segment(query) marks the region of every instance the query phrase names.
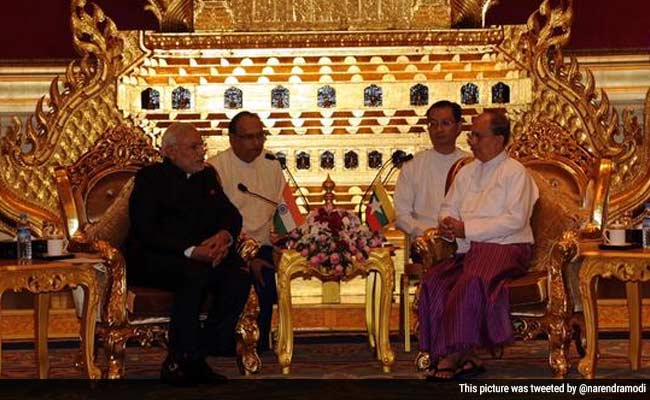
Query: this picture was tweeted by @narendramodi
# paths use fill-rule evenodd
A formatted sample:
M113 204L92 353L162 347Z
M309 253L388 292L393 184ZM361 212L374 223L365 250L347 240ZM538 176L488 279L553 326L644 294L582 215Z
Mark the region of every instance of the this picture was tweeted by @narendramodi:
M623 381L619 382L611 381L591 381L587 382L583 381L550 383L547 381L543 381L531 383L529 381L500 383L493 382L476 384L467 382L458 384L459 392L465 394L476 394L480 396L489 396L492 398L496 395L520 395L549 394L560 395L564 394L568 397L583 397L592 395L596 395L600 398L604 395L608 395L608 398L614 398L618 396L622 398L628 398L628 395L647 394L647 383L636 381Z

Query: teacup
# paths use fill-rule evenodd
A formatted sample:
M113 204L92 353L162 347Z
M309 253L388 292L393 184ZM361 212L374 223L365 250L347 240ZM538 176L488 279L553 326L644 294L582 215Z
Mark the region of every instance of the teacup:
M61 238L49 238L47 241L47 254L51 256L59 256L64 254L66 247L66 243L65 239Z
M621 246L627 244L626 239L626 229L616 227L616 228L612 227L605 231L605 240L608 245Z

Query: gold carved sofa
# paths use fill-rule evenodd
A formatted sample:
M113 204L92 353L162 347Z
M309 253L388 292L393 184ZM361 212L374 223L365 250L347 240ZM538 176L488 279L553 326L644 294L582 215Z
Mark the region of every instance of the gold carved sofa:
M532 125L526 133L514 141L508 150L511 157L517 159L525 165L539 188L540 196L535 206L531 220L535 241L534 256L528 273L522 277L506 282L510 291L511 317L515 339L531 339L546 333L549 343L549 363L554 377L565 377L569 367L567 355L571 339L576 339L577 350L584 355L580 340L581 314L574 313L575 284L574 279L577 274L572 261L577 253L579 240L600 239L605 220L611 168L611 160L595 158L571 139L558 127L547 120ZM455 252L457 246L440 239L436 230L432 229L416 240L414 251L418 252L423 261L423 269L435 268L435 264ZM415 362L419 369L426 369L430 363L428 354L420 352ZM461 165L450 171L450 181L460 169Z
M58 193L71 251L90 252L100 252L107 270L100 312L101 318L97 331L103 343L108 362L107 378L121 378L124 373L124 354L127 341L134 339L144 346L156 342L166 346L167 340L167 327L174 293L150 288L127 286L126 281L127 268L120 247L126 238L129 228L128 202L133 185L133 176L142 167L159 160L160 156L143 133L126 126L120 126L106 132L87 153L83 155L72 165L58 168L55 172ZM237 361L242 374L258 373L262 362L255 351L259 334L256 321L259 310L256 294L251 287L248 300L237 326ZM238 250L245 260L249 260L257 251L257 244L250 239L240 241Z

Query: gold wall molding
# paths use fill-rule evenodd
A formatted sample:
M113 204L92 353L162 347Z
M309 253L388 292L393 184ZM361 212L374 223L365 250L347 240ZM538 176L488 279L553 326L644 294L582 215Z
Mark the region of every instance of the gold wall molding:
M389 31L331 32L281 32L272 34L252 32L234 33L206 33L169 35L155 32L146 32L144 38L144 46L149 49L166 50L199 49L296 48L345 48L371 46L465 46L496 44L505 38L501 28L465 30L457 30L409 31L405 30Z

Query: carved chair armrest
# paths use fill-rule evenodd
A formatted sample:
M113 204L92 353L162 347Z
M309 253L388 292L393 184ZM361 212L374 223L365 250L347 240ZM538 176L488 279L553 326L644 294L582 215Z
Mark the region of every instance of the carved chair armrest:
M581 230L579 235L581 240L601 240L603 232L604 226L608 218L608 212L607 207L609 200L609 191L613 166L611 160L606 158L602 158L598 165L597 175L594 182L594 187L591 202L591 204L588 204L590 213L588 221Z
M569 266L572 260L574 260L578 252L578 239L580 235L577 229L568 229L562 235L559 240L552 245L547 267L548 279L548 297L549 301L547 307L550 314L556 317L565 318L569 316L573 311L573 304L569 286L570 282L569 275Z
M74 252L91 253L98 254L102 259L106 268L106 285L104 291L99 298L102 300L101 311L101 320L103 324L110 326L120 326L126 323L127 317L126 302L127 298L126 275L126 265L124 257L118 249L112 246L109 242L100 240L94 241L89 241L82 232L77 232L71 239L68 247L69 251Z
M453 256L456 252L458 247L455 241L453 242L448 242L441 237L437 228L431 228L426 230L422 236L418 236L413 243L412 250L422 261L423 268L423 272L426 272L431 266L435 265L444 260Z

